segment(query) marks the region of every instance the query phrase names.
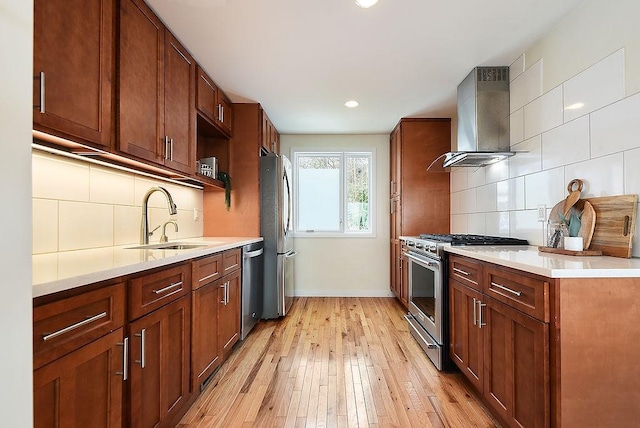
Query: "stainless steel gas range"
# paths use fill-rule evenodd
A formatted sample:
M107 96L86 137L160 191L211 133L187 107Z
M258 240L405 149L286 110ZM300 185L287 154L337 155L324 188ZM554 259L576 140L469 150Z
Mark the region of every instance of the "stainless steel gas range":
M449 338L448 293L447 289L448 277L447 257L444 248L449 245L455 246L462 245L527 245L528 241L514 238L460 234L437 235L433 234L423 234L417 237L407 236L399 237L403 243L403 255L408 263L408 296L409 312L405 317L408 321L411 333L434 364L440 370L449 370L452 366L449 356Z

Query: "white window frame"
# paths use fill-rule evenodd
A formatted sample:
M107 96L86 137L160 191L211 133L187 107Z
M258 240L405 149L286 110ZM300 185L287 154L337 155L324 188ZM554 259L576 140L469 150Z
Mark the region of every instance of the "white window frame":
M293 208L294 216L293 233L294 237L317 238L376 238L376 212L377 208L376 199L376 147L357 147L355 148L291 148L291 153L293 176ZM340 230L334 231L317 231L299 230L298 226L299 216L298 196L300 190L298 184L298 156L310 156L308 155L341 156L340 187L341 213ZM369 157L369 221L370 231L345 231L345 221L347 213L346 168L346 160L348 156L364 156Z

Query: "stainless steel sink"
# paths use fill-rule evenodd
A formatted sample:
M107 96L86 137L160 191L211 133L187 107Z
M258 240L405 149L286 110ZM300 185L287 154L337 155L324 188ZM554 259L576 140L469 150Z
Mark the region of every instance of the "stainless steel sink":
M200 248L207 246L211 244L181 243L182 242L171 242L167 243L163 243L144 245L132 247L128 247L127 249L136 249L159 250L184 250Z

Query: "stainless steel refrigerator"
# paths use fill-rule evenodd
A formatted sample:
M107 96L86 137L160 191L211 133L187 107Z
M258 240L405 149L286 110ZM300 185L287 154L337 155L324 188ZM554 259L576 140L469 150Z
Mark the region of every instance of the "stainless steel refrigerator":
M264 285L262 318L269 319L285 316L289 311L294 295L294 258L296 254L293 241L292 173L291 162L283 155L269 154L261 157L260 187L261 197L261 234L264 239Z

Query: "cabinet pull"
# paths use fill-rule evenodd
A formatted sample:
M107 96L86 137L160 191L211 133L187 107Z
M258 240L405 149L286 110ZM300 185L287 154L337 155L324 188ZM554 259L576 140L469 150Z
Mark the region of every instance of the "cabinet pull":
M468 276L471 274L467 272L455 267L453 267L453 271L460 274L467 276Z
M136 363L140 364L142 369L146 368L145 367L145 337L146 329L142 329L140 334L136 333L135 336L141 338L141 356L140 360L135 360Z
M229 287L230 283L228 280L225 284L225 304L226 306L229 302Z
M232 265L225 268L224 270L227 271L232 269L238 266L238 264L236 263Z
M226 285L227 283L225 282L220 286L223 290L223 296L221 301L220 302L221 304L226 305Z
M94 316L88 317L84 320L59 330L52 333L44 333L42 338L44 342L45 341L52 339L73 330L86 325L92 322L107 316L107 312L103 312Z
M184 282L180 281L158 290L154 290L152 291L156 294L161 294L171 289L182 285L183 283Z
M42 70L38 75L34 76L34 80L39 78L39 91L40 103L41 104L37 105L32 106L35 108L39 108L39 112L42 114L46 113L45 112L45 74Z
M174 143L173 139L171 137L170 142L170 160L173 161Z
M219 275L219 272L215 272L211 274L199 279L199 282L207 281L207 280L216 276Z
M481 328L487 325L486 323L483 323L482 318L482 308L486 306L487 306L487 304L483 304L479 299L478 302L478 327Z
M116 375L122 375L123 377L123 381L126 381L128 378L128 352L129 338L125 336L124 341L124 342L116 344L119 346L123 346L123 371L121 372L116 372Z
M510 293L518 297L520 297L522 293L518 291L513 290L500 284L494 283L496 282L491 282L491 285L498 288L502 290Z
M394 210L395 206L394 201L392 198L390 201L390 214L394 214L395 208Z
M477 311L476 307L477 299L475 298L473 298L473 324L474 326L477 325Z
M169 143L169 137L165 135L164 138L164 158L165 160L168 159L169 153L168 145Z
M394 190L395 184L393 180L391 180L390 183L390 194L392 195L394 194Z

